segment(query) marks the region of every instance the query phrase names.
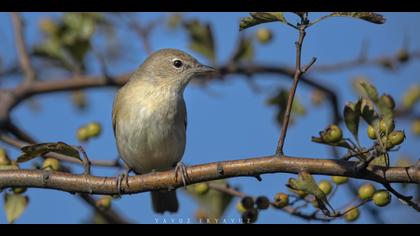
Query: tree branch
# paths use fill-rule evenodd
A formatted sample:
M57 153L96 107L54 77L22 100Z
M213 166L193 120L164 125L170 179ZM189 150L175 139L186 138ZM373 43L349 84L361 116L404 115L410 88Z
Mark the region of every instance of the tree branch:
M24 31L22 19L19 14L20 13L12 12L11 15L17 49L19 57L19 61L21 68L24 73L26 78L22 84L20 85L25 86L29 86L29 84L36 80L36 75L34 70L31 64L29 54L25 43L24 36Z
M420 183L420 170L414 167L406 168L397 167L385 168L377 166L370 166L367 170L359 171L355 170L358 162L308 158L268 156L241 160L217 162L193 166L187 168L189 184L227 178L245 176L250 176L254 177L262 174L275 173L291 173L296 174L303 170L316 175L347 176L347 177L370 180L382 183ZM40 170L5 170L0 172L0 189L11 187L25 187L54 189L68 192L72 192L96 194L115 195L120 193L117 187L117 177L100 177L88 175L79 175L61 172L55 172ZM174 171L164 171L130 177L128 179L128 185L122 182L121 191L122 194L130 194L144 192L161 189L171 189L185 186L180 178L176 178Z
M318 65L313 67L313 71L318 72L331 72L340 71L348 69L353 69L357 67L366 66L384 66L386 62L390 65L397 65L407 61L402 61L401 60L401 56L398 52L394 54L375 58L371 58L361 57L351 60L341 62L332 64ZM404 56L408 59L405 60L416 59L420 59L420 50L409 52L408 50L403 52L408 53Z
M102 87L119 87L125 84L128 80L131 73L127 73L110 79L104 76L82 76L52 80L35 81L31 86L26 89L0 90L0 127L2 127L1 122L5 122L11 109L12 109L26 99L37 95L50 93ZM283 75L289 77L293 77L294 73L294 70L284 67L261 65L253 65L249 66L242 66L236 67L226 66L222 66L218 68L221 75L231 75L235 74L242 75L247 75L262 74L266 73ZM313 88L318 89L326 94L331 104L333 110L334 124L341 120L340 110L337 96L333 90L316 82L316 79L302 76L300 80L303 83Z
M301 61L302 47L306 32L305 30L307 26L307 14L304 14L301 18L301 25L298 26L299 32L299 37L297 42L295 42L296 48L296 59L294 77L292 86L290 90L287 102L286 110L284 115L282 124L280 138L279 136L276 152L277 155L283 155L284 153L283 149L288 128L289 124L292 107L295 95L299 81L301 77L315 62L317 58L313 58L311 62L306 66L302 70Z

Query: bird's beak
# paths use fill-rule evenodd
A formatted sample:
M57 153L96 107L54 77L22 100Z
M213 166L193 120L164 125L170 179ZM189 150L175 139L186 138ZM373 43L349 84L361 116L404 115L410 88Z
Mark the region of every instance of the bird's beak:
M216 69L212 67L206 65L200 64L197 68L196 72L197 71L199 73L212 73L216 72Z

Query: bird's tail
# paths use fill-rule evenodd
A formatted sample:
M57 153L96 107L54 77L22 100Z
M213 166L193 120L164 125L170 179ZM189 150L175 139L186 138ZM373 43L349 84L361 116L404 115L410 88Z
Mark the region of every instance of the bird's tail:
M171 213L174 213L178 211L179 205L175 189L174 191L161 190L159 191L151 191L152 203L154 211L157 213L163 214L166 210L167 211Z

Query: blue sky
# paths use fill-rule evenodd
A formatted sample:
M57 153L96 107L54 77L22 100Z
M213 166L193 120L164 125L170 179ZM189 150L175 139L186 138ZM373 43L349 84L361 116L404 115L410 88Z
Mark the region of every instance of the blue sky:
M204 88L193 85L188 87L185 94L189 120L187 146L183 161L188 164L195 164L270 155L274 152L280 129L275 120L275 109L267 106L265 100L279 88L291 86L288 78L271 75L257 75L254 80L262 89L262 93L254 93L242 76L231 76L224 82L213 82ZM409 49L419 49L420 35L416 24L420 19L420 13L383 13L388 20L383 26L347 18L331 18L320 23L308 30L303 49L303 63L308 62L314 56L318 57L317 65L326 64L353 59L358 56L364 40L369 42L368 55L374 57L393 54L402 46L404 39L408 37ZM117 155L111 123L112 100L116 90L108 88L88 91L90 109L86 112L76 112L67 93L36 97L42 110L36 113L25 103L16 108L12 115L16 122L40 141L62 141L77 144L75 133L78 127L92 121L100 121L104 128L102 136L85 145L91 159L114 159ZM256 62L274 65L293 65L297 32L281 24L272 23L238 32L239 19L248 13L186 13L186 18L198 18L212 23L216 40L217 58L220 63L226 62L236 45L239 34L253 34L259 28L266 27L274 32L273 42L268 45L256 45ZM351 88L351 78L361 75L369 76L380 92L390 93L398 100L409 86L420 83L418 76L419 62L414 60L397 72L389 72L377 67L364 67L332 73L308 73L338 93L341 108L346 101L358 99ZM31 189L26 193L30 196L30 204L18 223L78 223L88 218L90 210L82 201L70 194L51 190ZM329 124L331 111L327 105L310 107L311 89L303 85L298 88L297 96L309 107L307 116L300 118L289 130L285 147L287 155L327 158L331 157L326 147L311 142L310 138ZM109 65L110 74L116 75L134 70L146 57L138 38L126 30L121 30L119 37L120 43L131 45L122 52L126 60ZM253 195L263 194L271 197L277 192L286 191L285 184L290 175L286 174L263 175L263 182L258 182L253 178L238 178L230 180L231 184L241 186L243 191ZM143 223L153 223L156 215L151 211L149 193L126 196L113 202L115 207L133 220ZM211 63L188 48L187 36L184 31L170 32L162 26L152 33L151 44L153 50L169 47L184 50L191 53L204 63ZM17 61L9 14L0 13L0 53L3 64L10 65ZM390 223L405 222L418 223L420 218L416 212L395 200L381 211L383 218ZM275 210L261 212L259 223L306 223L299 219ZM42 38L37 29L39 20L47 14L39 13L26 13L28 41L31 46ZM192 217L197 206L189 197L179 192L181 207L178 214L163 217ZM410 155L415 159L419 158L415 147L420 140L407 132L408 138L399 151L390 155L395 160L400 153ZM333 206L339 207L353 199L347 189L342 187L332 201ZM100 70L93 57L89 55L89 74L99 74ZM140 16L141 22L164 16L164 13L145 13ZM117 175L117 171L101 168L93 170L96 175ZM239 218L233 203L226 213L225 218ZM357 223L372 223L372 219L364 212ZM401 121L396 124L399 129L409 130L409 122ZM0 214L0 223L6 222L4 214ZM289 14L290 21L295 21L295 17ZM322 13L309 15L312 19ZM362 142L368 144L368 140L363 136ZM10 151L14 158L18 151ZM10 86L14 83L8 81L5 85ZM364 135L365 124L360 132ZM337 219L336 224L345 222ZM322 176L318 179L330 179ZM0 212L4 208L0 203Z

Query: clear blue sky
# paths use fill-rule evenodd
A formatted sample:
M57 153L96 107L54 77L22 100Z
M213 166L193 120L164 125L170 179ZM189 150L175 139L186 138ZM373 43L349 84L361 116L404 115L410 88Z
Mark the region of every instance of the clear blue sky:
M231 76L224 82L215 82L204 88L191 85L185 93L189 119L187 146L183 161L189 164L195 164L268 155L274 152L280 129L275 120L275 110L265 104L265 99L282 86L290 86L289 79L276 76L259 75L254 81L264 89L261 93L253 92L243 78ZM369 41L368 55L374 57L395 53L400 48L405 37L409 39L409 49L419 49L420 35L416 22L420 21L420 13L383 13L388 21L383 26L347 18L329 19L309 29L303 49L303 62L308 62L312 56L318 57L317 64L327 64L352 59L358 56L363 40ZM81 113L75 111L67 93L36 97L42 110L36 113L26 104L21 105L13 112L13 118L32 135L41 141L61 141L76 144L75 129L88 122L100 121L104 128L103 135L88 144L86 148L91 159L114 159L117 155L111 123L112 100L116 89L99 89L88 92L90 111ZM268 45L256 45L256 61L261 63L294 65L294 43L298 33L284 25L273 23L238 32L239 19L248 13L188 13L185 17L198 18L212 23L215 32L218 62L226 62L236 45L239 34L253 34L258 28L266 27L274 31L274 41ZM356 99L357 95L351 90L351 78L358 75L367 75L381 92L392 94L399 100L403 92L411 85L418 83L419 62L411 62L400 71L391 73L380 68L365 67L333 73L313 74L315 78L334 89L340 97L341 106L347 101ZM90 208L71 194L49 190L30 189L27 193L30 197L29 207L17 223L78 223L89 217ZM288 155L330 158L327 147L310 142L310 137L327 126L330 121L330 110L328 106L310 107L311 88L300 86L296 95L308 106L308 115L297 120L288 133L285 149ZM151 211L149 193L125 196L114 202L114 206L134 221L153 224L156 215ZM277 192L286 191L285 184L290 175L284 174L263 175L263 182L258 182L253 178L238 178L230 180L231 184L241 186L245 192L256 195L263 194L271 197ZM123 51L126 60L109 64L111 74L116 75L134 70L146 57L137 37L123 29L119 39L121 44L131 45ZM152 34L151 45L154 50L168 47L177 48L190 52L205 63L210 63L189 49L185 32L170 32L161 26ZM0 53L3 65L10 65L16 62L16 53L9 14L0 13ZM390 223L404 222L419 223L420 217L416 212L395 200L382 211L383 218ZM306 223L299 219L275 210L261 212L259 223ZM28 13L23 15L28 23L28 37L31 46L42 37L37 30L38 21L46 14ZM197 205L186 195L179 192L181 207L179 213L171 217L192 217ZM407 132L408 139L401 147L400 153L410 155L417 160L419 139ZM353 198L345 188L341 188L331 203L338 208ZM94 169L94 175L117 175L116 170ZM163 13L145 13L139 19L145 21L162 16ZM239 218L233 203L226 213L225 218ZM89 63L89 71L93 74L100 74L97 63ZM397 122L397 128L409 130L409 122ZM373 220L363 213L358 223L369 223ZM0 212L0 224L6 222L4 214ZM392 153L391 158L396 159L399 153ZM11 151L12 157L18 155L18 151ZM0 211L5 211L0 203ZM363 125L361 134L365 134ZM90 55L91 62L95 59Z

